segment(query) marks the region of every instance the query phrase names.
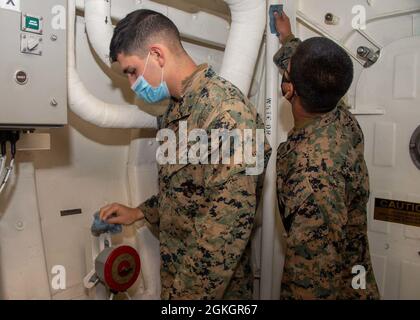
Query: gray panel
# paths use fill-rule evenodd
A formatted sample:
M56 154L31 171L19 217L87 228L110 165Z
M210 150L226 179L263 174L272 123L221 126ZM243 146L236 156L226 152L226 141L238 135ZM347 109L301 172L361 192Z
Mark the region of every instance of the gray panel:
M0 127L36 127L40 126L53 127L67 124L67 67L66 56L67 40L66 29L54 29L52 22L57 22L57 13L53 8L57 6L67 7L67 0L21 0L21 12L0 9L0 38L1 48L0 71ZM21 25L23 13L42 18L42 34L22 31ZM22 41L26 41L23 46L27 45L28 38L35 41L42 40L32 53L21 52ZM15 76L17 71L24 71L27 75L27 82L21 74L19 79L23 84L19 84Z

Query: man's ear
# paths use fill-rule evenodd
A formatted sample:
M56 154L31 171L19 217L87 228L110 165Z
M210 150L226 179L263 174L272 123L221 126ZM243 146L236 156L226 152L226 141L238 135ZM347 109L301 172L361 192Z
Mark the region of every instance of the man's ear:
M290 100L294 95L294 85L291 83L285 83L282 85L282 89L285 95L283 96L288 100Z
M163 46L162 46L158 44L150 46L151 58L156 60L161 68L163 68L165 64L166 55Z

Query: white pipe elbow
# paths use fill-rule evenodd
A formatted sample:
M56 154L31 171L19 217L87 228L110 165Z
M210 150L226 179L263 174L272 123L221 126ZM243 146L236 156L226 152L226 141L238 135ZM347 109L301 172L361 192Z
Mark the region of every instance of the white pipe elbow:
M68 32L68 96L70 109L84 120L100 127L109 128L157 128L157 119L154 117L142 111L135 105L116 105L107 103L93 96L87 89L82 82L76 70L75 51L75 0L69 0L68 19L69 23Z

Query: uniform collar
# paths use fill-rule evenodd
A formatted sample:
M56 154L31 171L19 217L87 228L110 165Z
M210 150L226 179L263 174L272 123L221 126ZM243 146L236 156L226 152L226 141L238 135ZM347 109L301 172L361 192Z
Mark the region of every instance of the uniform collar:
M296 148L299 143L310 136L316 131L321 130L335 122L339 117L341 107L338 107L333 110L325 114L323 114L317 117L305 122L302 126L294 127L289 133L287 142L281 145L279 149L279 156L283 157Z
M172 122L188 116L191 114L193 106L197 103L202 91L205 87L209 81L215 74L213 70L208 64L203 64L198 66L194 73L187 78L182 82L182 94L180 99L176 100L172 99L170 104L166 113L166 125Z

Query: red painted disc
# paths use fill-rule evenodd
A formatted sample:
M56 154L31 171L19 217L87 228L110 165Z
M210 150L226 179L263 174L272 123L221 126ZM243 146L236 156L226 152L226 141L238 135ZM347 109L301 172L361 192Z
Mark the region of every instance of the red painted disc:
M104 279L109 288L113 291L118 292L123 292L128 290L136 281L139 275L141 267L140 258L136 250L129 246L123 245L112 250L107 258L104 268Z

